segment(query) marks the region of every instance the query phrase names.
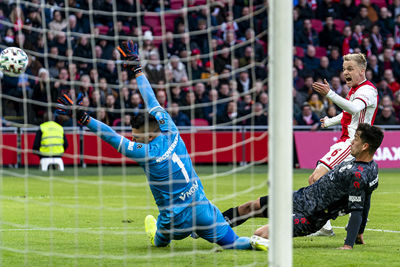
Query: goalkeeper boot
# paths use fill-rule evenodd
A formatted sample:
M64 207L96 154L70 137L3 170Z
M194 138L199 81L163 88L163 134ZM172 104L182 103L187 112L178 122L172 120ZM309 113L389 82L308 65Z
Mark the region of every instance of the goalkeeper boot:
M323 228L322 228L316 232L309 235L307 236L310 237L323 236L328 237L335 236L335 234L333 230L334 229L328 229L330 230Z
M155 241L154 243L155 236L157 229L157 222L153 215L147 215L145 219L145 230L147 235L149 239L151 244L154 246L155 246Z
M250 243L253 249L263 251L268 251L269 241L269 240L256 235L252 235L250 239Z

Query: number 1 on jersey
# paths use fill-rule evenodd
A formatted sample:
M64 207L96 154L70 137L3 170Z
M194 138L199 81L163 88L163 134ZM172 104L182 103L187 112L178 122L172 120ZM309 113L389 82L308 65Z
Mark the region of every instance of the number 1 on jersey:
M181 160L177 155L176 153L173 153L172 157L172 161L175 163L177 163L179 167L180 167L183 174L187 183L189 183L190 179L189 180L189 176L182 161Z

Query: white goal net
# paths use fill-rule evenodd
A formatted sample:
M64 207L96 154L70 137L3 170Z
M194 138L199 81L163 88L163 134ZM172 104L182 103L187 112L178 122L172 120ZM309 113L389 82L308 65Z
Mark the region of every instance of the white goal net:
M0 50L13 46L23 49L29 55L29 64L26 72L18 77L11 77L1 73L0 107L0 262L5 266L84 266L101 265L108 266L177 265L254 265L267 263L267 254L235 251L219 252L219 246L200 239L187 238L181 241L173 240L167 248L153 248L147 238L143 220L149 213L157 218L158 210L144 172L133 159L124 156L76 120L77 112L67 115L57 110L57 98L65 94L73 100L82 99L81 105L90 116L113 128L117 133L132 139L130 120L134 117L147 112L133 71L125 68L116 47L130 39L139 45L140 63L160 105L168 111L179 130L208 199L222 211L267 194L267 157L268 145L267 28L267 2L263 0L166 0L30 0L0 1ZM48 164L37 153L43 143L37 136L47 120L52 120L63 126L65 141L61 164L53 158ZM251 236L257 227L266 223L266 219L252 219L234 230L240 236Z

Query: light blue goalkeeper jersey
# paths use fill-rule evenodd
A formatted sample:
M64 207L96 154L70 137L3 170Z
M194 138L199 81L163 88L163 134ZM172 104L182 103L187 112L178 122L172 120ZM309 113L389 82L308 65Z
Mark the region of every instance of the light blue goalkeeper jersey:
M154 116L157 120L162 133L148 144L139 143L133 142L118 134L108 126L92 118L87 126L92 131L98 135L105 141L110 144L122 154L138 162L143 168L148 180L153 195L161 215L164 220L179 213L196 201L206 200L203 187L192 165L192 162L182 139L177 128L169 114L160 106L146 77L142 75L136 78L138 87L150 114Z

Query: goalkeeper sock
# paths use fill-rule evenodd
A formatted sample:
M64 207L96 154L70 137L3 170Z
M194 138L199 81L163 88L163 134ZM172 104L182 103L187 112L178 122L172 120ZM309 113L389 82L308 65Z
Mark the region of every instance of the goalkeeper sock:
M222 213L225 219L230 225L231 227L235 227L244 223L249 217L245 215L245 217L246 218L241 218L239 217L244 217L239 215L238 207L234 207L236 208L231 208Z

